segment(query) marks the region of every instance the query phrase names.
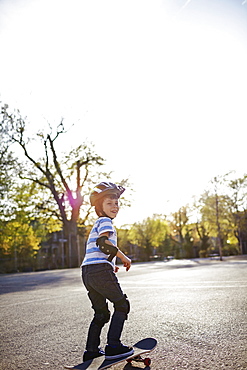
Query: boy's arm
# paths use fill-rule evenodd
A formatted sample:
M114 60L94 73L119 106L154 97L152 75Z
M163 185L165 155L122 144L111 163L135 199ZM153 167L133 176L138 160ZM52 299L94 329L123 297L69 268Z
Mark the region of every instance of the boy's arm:
M126 266L126 271L128 271L130 269L131 265L131 259L129 258L122 252L118 249L117 253L116 254L116 255L122 262L124 266L125 268ZM104 236L109 237L109 233L107 232L100 234L100 236ZM106 240L105 242L106 244L114 246L109 240Z

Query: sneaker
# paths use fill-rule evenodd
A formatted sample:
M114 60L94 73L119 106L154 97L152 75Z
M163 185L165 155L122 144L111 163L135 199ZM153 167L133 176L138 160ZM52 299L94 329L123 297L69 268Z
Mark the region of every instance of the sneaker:
M95 352L89 351L85 351L83 355L83 362L90 360L91 360L98 357L106 355L105 354L104 350L98 349L99 350Z
M131 347L125 346L122 344L118 345L120 346L113 346L107 345L105 349L105 359L107 360L116 359L129 356L133 354L134 352L133 348Z

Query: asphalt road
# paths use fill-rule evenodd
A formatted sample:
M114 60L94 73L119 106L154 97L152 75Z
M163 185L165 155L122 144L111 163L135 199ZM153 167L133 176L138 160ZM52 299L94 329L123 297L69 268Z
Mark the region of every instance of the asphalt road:
M149 355L152 359L151 370L191 369L204 369L215 370L219 369L238 370L247 369L247 256L243 258L225 258L223 262L216 260L205 260L158 262L133 265L127 274L121 266L118 276L120 282L131 303L131 312L125 326L122 339L125 344L132 344L145 337L155 337L158 341L157 348ZM80 269L61 270L4 275L0 276L1 293L0 308L1 315L0 342L1 349L0 368L5 370L63 369L63 364L75 364L81 361L81 355L84 349L88 326L93 314L86 293L81 283ZM143 369L145 365L136 363L132 368L123 364L112 367L113 370L128 369ZM102 334L102 345L104 347L107 329L105 327Z

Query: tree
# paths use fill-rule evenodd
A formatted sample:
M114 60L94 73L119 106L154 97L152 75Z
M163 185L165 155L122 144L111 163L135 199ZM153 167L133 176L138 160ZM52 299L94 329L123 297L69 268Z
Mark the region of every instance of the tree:
M179 209L178 212L173 213L172 216L173 219L170 222L170 231L171 229L170 237L176 247L175 250L176 257L184 257L188 258L193 256L193 240L192 233L193 229L189 223L189 206L184 206Z
M17 169L21 169L21 165L11 150L11 142L6 135L1 135L0 158L0 246L1 272L5 272L21 270L34 267L34 257L38 248L42 236L38 230L33 228L32 223L34 216L31 211L32 205L32 190L30 186L26 184L20 184Z
M0 221L0 247L1 269L2 272L21 271L35 268L35 258L41 241L47 232L51 230L50 225L46 222L45 224L35 213L35 207L34 207L36 195L34 188L29 185L31 184L23 184L21 185L15 184L8 196L8 202L11 203L11 207L3 207L2 209Z
M127 229L117 229L118 243L117 241L118 246L123 253L129 256L133 256L133 246L129 239L129 230Z
M231 191L231 195L228 199L228 203L232 217L233 222L234 226L234 234L238 241L241 255L245 248L247 252L247 247L244 246L247 244L246 235L247 211L246 207L247 189L247 175L245 175L241 178L234 179L229 181L228 185Z
M196 227L197 233L200 239L200 250L199 254L201 257L205 257L207 253L207 252L211 245L210 240L210 233L205 223L201 220L200 223L198 220L196 223Z
M9 204L5 202L11 192L13 187L16 183L16 180L18 176L16 168L20 168L20 164L14 154L11 150L11 140L7 135L6 128L2 126L0 121L1 146L0 144L0 215L3 209L6 211L6 206L8 209Z
M161 246L165 238L167 231L167 225L166 221L161 219L158 215L155 215L151 218L149 217L142 222L133 224L129 232L129 237L131 242L138 245L141 249L142 248L144 260L149 260L159 246Z
M77 239L77 224L80 217L80 213L83 202L83 197L82 192L87 193L89 188L92 188L99 178L91 176L93 168L99 174L98 167L103 165L104 161L103 158L95 153L92 145L83 144L72 150L61 161L58 156L55 145L60 136L66 132L64 125L62 120L53 132L51 125L48 133L38 132L36 138L36 143L38 137L43 149L43 157L34 156L36 152L30 146L31 140L28 136L27 129L27 120L22 117L18 111L10 112L8 105L3 105L1 113L1 130L3 134L8 136L9 141L18 145L22 150L27 161L26 167L21 169L19 174L22 179L26 179L43 189L43 195L45 199L43 206L39 202L40 210L48 211L59 219L62 223L64 232L64 236L67 241L67 248L66 253L69 257L67 263L69 267L77 266L78 264L76 251L77 247L76 243ZM85 213L82 223L84 223L90 212L90 206ZM123 180L122 184L128 180ZM54 208L54 201L56 206Z
M207 229L210 234L211 238L215 240L217 244L213 247L219 252L220 258L222 261L223 251L224 247L227 243L229 236L232 232L231 216L230 215L228 205L228 196L224 194L223 195L219 193L218 180L216 180L216 183L212 182L216 186L211 193L211 191L206 191L201 197L200 202L201 206L200 210L202 218L202 224L207 225Z

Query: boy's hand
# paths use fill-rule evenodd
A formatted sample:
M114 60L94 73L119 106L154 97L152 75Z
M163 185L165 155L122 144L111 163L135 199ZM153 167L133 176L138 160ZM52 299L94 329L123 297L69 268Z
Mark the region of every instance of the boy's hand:
M130 269L131 265L131 263L124 263L124 267L126 267L126 271L128 271Z
M130 269L131 265L131 259L129 258L123 253L119 250L118 250L117 254L117 258L118 256L121 260L123 264L126 269L127 272Z
M122 259L123 264L126 269L127 272L130 268L131 266L131 261L127 256L123 256L125 257Z

